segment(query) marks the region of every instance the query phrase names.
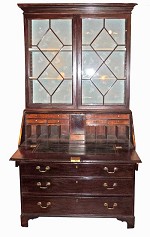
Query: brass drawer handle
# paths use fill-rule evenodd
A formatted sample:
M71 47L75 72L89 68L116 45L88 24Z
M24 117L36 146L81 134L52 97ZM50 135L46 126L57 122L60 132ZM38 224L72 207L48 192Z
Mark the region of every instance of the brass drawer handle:
M117 185L117 183L113 183L112 187L109 187L107 183L104 183L103 186L106 187L107 190L113 190Z
M41 167L40 166L36 166L36 169L40 171L38 172L44 173L48 171L49 169L50 171L50 166L46 166L45 169L46 170L41 170Z
M117 208L117 203L113 203L113 206L111 207L109 207L108 203L104 203L104 206L108 208L106 209L113 210L116 206Z
M42 206L42 203L40 202L38 202L37 205L44 209L48 208L51 204L51 202L47 202L46 205L47 206Z
M108 167L104 167L104 171L107 171L107 173L112 174L116 172L117 170L118 172L118 168L116 167L115 166L113 171L109 171Z
M37 186L38 186L42 189L47 189L49 185L50 187L51 183L50 182L46 182L46 185L44 186L40 186L42 185L41 182L37 182Z

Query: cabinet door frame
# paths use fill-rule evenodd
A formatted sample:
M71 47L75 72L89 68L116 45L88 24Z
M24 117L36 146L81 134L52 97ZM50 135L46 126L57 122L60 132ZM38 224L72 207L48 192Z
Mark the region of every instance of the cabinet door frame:
M120 109L129 108L130 88L130 51L131 23L131 18L129 14L116 14L118 15L112 14L101 14L97 15L93 14L90 15L82 14L80 17L78 25L79 31L77 31L81 34L78 34L78 44L77 48L78 52L78 93L77 91L78 97L78 109ZM105 19L125 19L125 44L126 48L125 65L125 77L126 75L125 83L125 87L124 89L125 93L124 104L120 104L96 105L90 104L92 105L82 105L82 88L81 84L82 78L81 79L82 63L82 19L87 19L85 18Z
M62 14L64 15L58 14L38 14L34 15L30 14L29 15L25 15L24 20L25 41L25 81L26 107L29 108L44 108L57 109L59 108L60 110L65 108L70 109L75 109L76 107L76 78L77 66L76 61L77 63L76 54L77 56L76 49L76 18L69 14ZM57 19L68 19L72 20L72 70L72 103L64 104L66 103L53 103L55 104L47 103L33 103L32 93L32 89L30 85L30 81L29 77L30 73L30 66L31 68L30 61L30 54L29 50L31 39L31 21L34 20L50 20Z

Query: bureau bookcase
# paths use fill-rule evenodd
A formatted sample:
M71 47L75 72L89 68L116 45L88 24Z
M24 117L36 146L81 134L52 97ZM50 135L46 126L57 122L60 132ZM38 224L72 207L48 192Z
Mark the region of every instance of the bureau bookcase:
M29 219L46 216L53 217L101 217L116 218L127 223L128 228L134 228L134 197L135 171L138 170L138 165L141 161L136 152L132 113L129 107L130 93L130 55L131 33L131 13L136 4L129 3L101 4L48 4L35 4L17 4L23 10L24 20L25 54L25 93L26 104L23 115L18 148L10 159L15 162L20 171L21 219L21 225L27 228Z

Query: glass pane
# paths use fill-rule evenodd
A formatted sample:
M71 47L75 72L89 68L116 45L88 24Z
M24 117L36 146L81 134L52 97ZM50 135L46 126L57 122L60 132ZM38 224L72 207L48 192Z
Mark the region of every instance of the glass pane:
M59 52L60 48L61 50L62 44L58 38L56 36L51 30L50 28L45 35L44 35L42 39L38 45L41 50L47 49L48 50L54 51L58 50Z
M118 45L119 44L125 44L125 19L106 19L105 24L105 26L111 36L112 37L114 38Z
M33 81L33 94L33 103L72 103L72 66L72 19L49 19L44 20L31 20L32 32L32 44L29 49L30 55L30 72L29 79ZM38 92L41 91L41 94Z
M72 102L72 81L70 80L64 80L60 85L52 97L52 102L55 103L64 103L71 104Z
M55 19L57 20L52 20L51 23L51 27L52 29L59 38L64 45L72 45L72 29L71 22L72 24L71 20L61 19L62 20L58 19Z
M43 86L49 93L51 96L53 94L56 89L60 84L62 80L48 79L41 79L39 80L40 82Z
M103 64L96 74L94 76L92 79L93 82L98 88L103 95L107 92L114 83L116 80L116 78L114 76L105 64Z
M105 61L109 55L110 55L112 51L106 50L108 51L104 50L100 50L98 51L97 52L97 53L103 61Z
M39 76L48 65L49 63L46 57L39 51L40 52L36 51L31 53L31 57L32 61L31 59L32 64L31 73L30 77L38 78Z
M99 56L95 53L96 52L92 50L92 47L91 50L84 50L82 53L82 78L84 79L88 79L92 77L102 63L102 61Z
M48 65L50 66L48 67L47 68L40 77L39 80L44 87L49 93L51 95L52 95L63 79L59 73L58 73L52 65Z
M126 59L125 24L125 19L87 19L82 19L82 74L81 78L82 82L82 104L118 104L123 104L125 95L125 84L124 80L126 79L125 71ZM123 80L117 80L121 78ZM95 26L93 25L95 21Z
M124 79L125 77L125 52L123 51L124 52L118 51L114 51L108 58L106 61L106 63L110 69L115 75L118 79Z
M41 39L48 29L49 27L49 20L32 20L32 45L37 45Z
M43 79L55 79L56 81L60 79L63 79L56 69L51 65L49 65L44 71L41 75L40 78Z
M48 93L47 92L37 80L34 80L32 81L33 85L33 103L49 103L50 101L50 97Z
M125 90L124 92L125 88L125 81L123 80L118 80L112 87L109 92L105 95L105 99L104 103L107 104L124 104Z
M63 78L68 79L68 78L71 79L72 77L72 51L67 50L63 49L65 50L59 52L55 58L52 63L53 63L53 64L57 69L62 76ZM67 48L66 46L65 48Z
M102 50L108 51L106 50L113 50L115 48L116 44L114 40L112 39L108 32L104 29L97 37L92 44L93 48L97 51Z
M102 104L103 102L103 97L97 89L90 80L83 80L82 83L82 104L86 105L87 104Z
M82 22L82 44L90 44L94 39L98 33L99 33L103 26L103 19L94 19L88 18L90 19L83 19Z

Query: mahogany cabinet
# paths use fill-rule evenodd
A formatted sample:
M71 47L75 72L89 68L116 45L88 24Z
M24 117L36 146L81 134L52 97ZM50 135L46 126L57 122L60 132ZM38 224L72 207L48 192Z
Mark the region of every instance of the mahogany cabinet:
M131 12L136 4L92 4L40 4L17 4L23 10L24 20L25 48L25 82L26 106L23 115L18 149L9 160L15 161L20 170L21 220L21 226L28 226L29 219L45 216L62 217L70 216L79 217L110 217L127 222L127 228L134 228L134 195L135 173L141 160L136 152L133 120L132 113L129 108L130 90L130 58L131 24Z

